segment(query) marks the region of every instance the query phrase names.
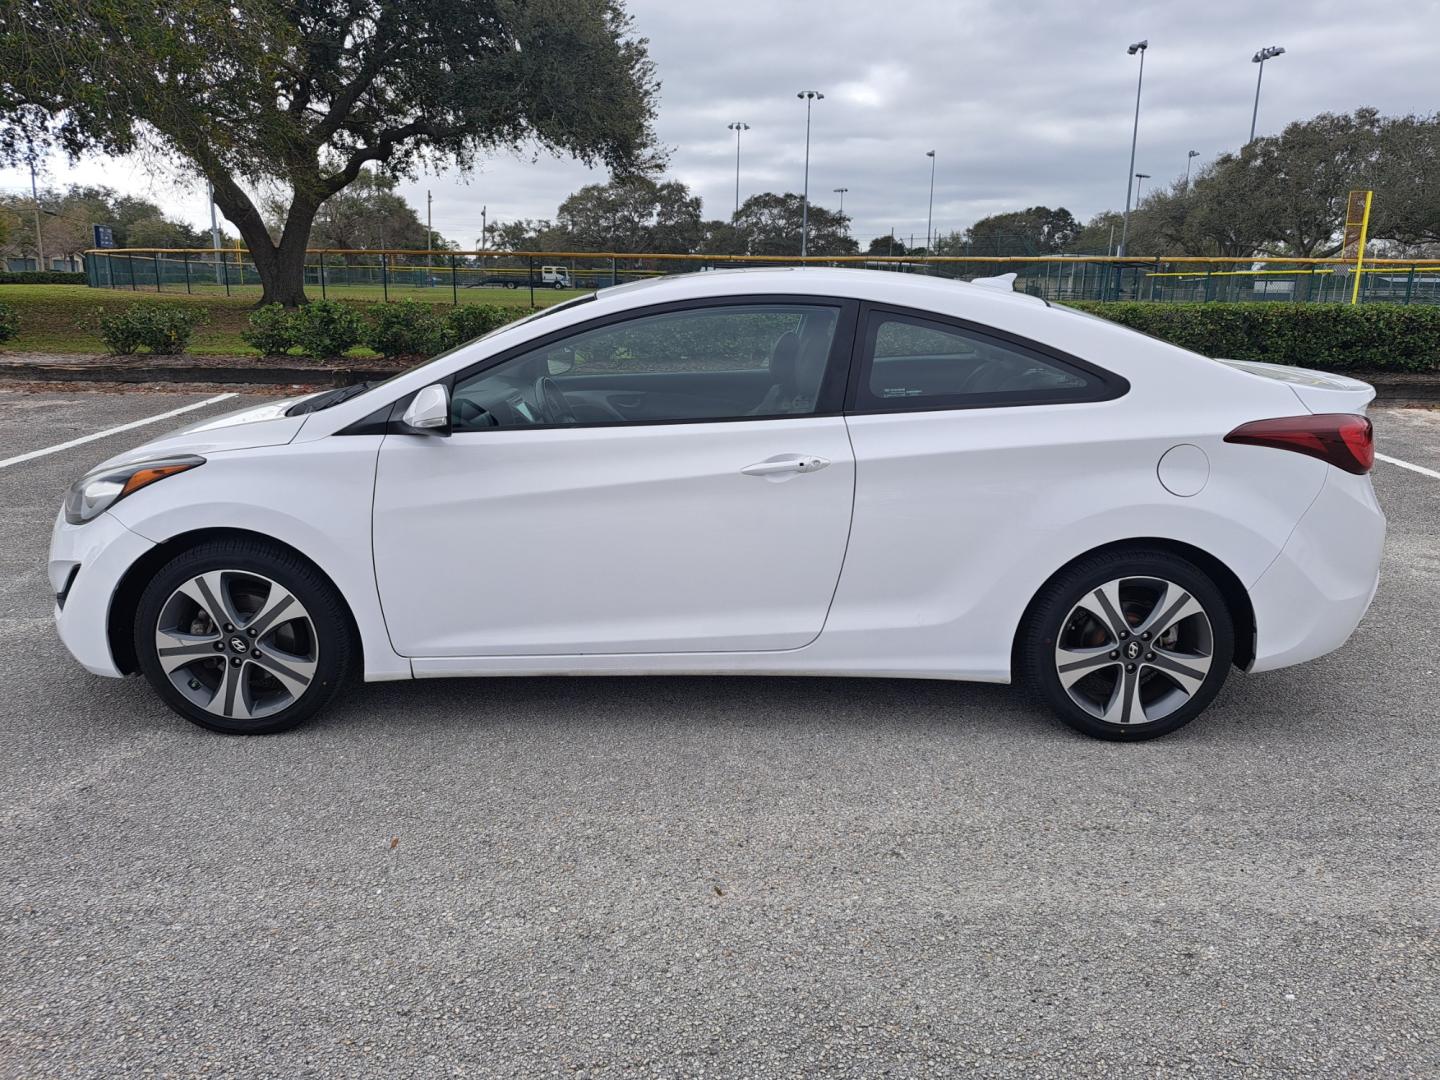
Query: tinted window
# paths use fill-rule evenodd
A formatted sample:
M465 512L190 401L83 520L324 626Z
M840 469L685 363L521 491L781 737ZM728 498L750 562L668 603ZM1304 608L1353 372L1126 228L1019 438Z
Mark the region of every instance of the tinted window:
M563 424L612 424L806 415L815 412L838 323L837 307L778 303L706 307L649 315L585 331L511 358L490 369L457 381L451 396L455 430Z
M1079 367L1018 344L956 326L905 315L876 312L871 315L867 330L864 368L858 399L860 409L915 409L1010 403L1088 400L1110 396L1098 378Z

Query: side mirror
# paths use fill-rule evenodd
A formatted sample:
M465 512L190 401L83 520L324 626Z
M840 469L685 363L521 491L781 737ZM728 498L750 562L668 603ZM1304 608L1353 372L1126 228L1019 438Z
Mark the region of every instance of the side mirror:
M451 428L450 399L448 388L443 384L436 383L425 387L417 393L401 417L401 423L405 429L417 434L428 434L448 436Z
M555 350L547 354L546 358L548 374L552 376L565 374L573 369L575 362L573 350L565 348Z

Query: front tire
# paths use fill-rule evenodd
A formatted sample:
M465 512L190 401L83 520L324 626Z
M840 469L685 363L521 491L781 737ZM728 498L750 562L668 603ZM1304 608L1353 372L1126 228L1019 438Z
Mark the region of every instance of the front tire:
M1131 551L1096 555L1069 567L1044 587L1032 607L1018 645L1022 681L1071 728L1098 739L1141 742L1171 733L1195 718L1214 698L1225 681L1234 653L1233 621L1220 589L1204 572L1186 560L1162 551Z
M268 734L292 729L322 710L349 675L355 651L353 633L342 600L332 584L311 564L273 543L239 538L204 543L179 554L158 572L142 593L134 624L134 640L139 667L163 699L180 715L207 729L232 734Z

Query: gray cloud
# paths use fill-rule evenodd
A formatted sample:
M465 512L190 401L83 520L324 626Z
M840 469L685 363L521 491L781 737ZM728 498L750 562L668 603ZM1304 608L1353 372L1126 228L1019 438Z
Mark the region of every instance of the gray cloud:
M1249 56L1263 44L1283 44L1287 55L1267 64L1258 131L1274 132L1289 120L1371 104L1386 113L1429 112L1440 106L1440 64L1434 62L1440 15L1435 4L1387 5L1377 18L1352 1L1320 0L1301 7L1210 0L1206 5L912 0L885 4L866 0L731 0L723 5L630 0L638 31L649 38L663 84L657 133L672 151L670 172L704 197L706 216L726 217L733 206L734 141L725 124L735 119L751 124L742 144L741 192L801 190L805 109L795 91L815 87L827 95L813 110L811 197L833 207L833 188L847 186L846 207L862 240L889 231L924 236L929 175L925 150L936 149L935 230L956 230L987 213L1036 204L1063 205L1083 217L1123 205L1137 65L1124 48L1141 37L1149 39L1136 168L1162 182L1183 174L1188 149L1200 150L1202 161L1239 145L1247 135L1256 73ZM521 156L496 158L468 178L446 173L405 185L405 194L423 211L426 189L433 191L435 228L468 247L479 236L482 204L492 220L551 216L562 197L583 183L604 177L572 162ZM105 182L156 198L197 224L208 219L202 190L152 178L134 163L85 162L75 171L56 160L48 168L51 180ZM3 188L29 186L26 174L0 171Z

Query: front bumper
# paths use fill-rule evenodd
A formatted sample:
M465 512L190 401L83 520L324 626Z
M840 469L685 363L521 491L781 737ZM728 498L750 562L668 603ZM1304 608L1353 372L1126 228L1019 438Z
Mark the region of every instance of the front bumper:
M1377 588L1386 524L1368 476L1355 476L1331 468L1321 490L1270 567L1249 590L1256 620L1256 656L1250 670L1260 672L1302 663L1333 651L1347 640L1365 614Z
M61 640L80 664L94 675L122 677L111 652L108 634L109 608L123 575L141 555L155 546L153 542L129 530L108 512L81 526L69 525L61 512L53 528L47 569L51 589L58 596L64 592L63 606L57 601L53 614Z

